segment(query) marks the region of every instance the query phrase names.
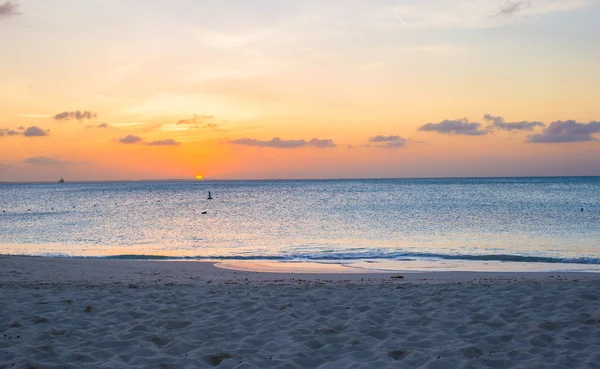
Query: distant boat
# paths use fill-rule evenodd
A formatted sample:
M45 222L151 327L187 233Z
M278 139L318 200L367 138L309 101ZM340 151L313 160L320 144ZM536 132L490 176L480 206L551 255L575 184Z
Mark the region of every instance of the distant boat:
M206 199L211 200L213 199L211 195L211 193L209 190L208 194L208 198Z
M58 182L60 184L61 184L65 183L64 178L63 180L62 176Z

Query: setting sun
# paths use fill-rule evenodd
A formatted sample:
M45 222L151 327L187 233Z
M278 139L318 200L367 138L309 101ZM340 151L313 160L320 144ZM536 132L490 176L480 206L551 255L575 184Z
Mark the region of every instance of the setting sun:
M204 179L203 175L197 174L199 175L196 175L195 179L198 180L202 180Z

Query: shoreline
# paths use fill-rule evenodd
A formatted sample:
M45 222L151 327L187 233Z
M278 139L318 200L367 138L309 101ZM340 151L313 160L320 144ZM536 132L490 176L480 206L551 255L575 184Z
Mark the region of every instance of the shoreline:
M487 272L483 271L381 271L373 272L362 269L348 267L337 264L301 263L304 269L287 268L291 262L241 262L237 261L137 260L70 258L51 258L39 256L22 256L0 255L0 280L2 284L92 283L99 284L139 283L140 285L173 284L177 285L203 283L210 281L218 283L239 283L257 285L273 283L278 284L294 284L300 282L312 283L335 282L366 284L410 283L425 284L449 284L483 281L487 282L512 280L549 281L557 279L566 280L591 280L600 281L600 273L584 272L536 271L532 272L524 271Z
M565 263L559 262L494 260L445 259L409 257L405 258L323 259L311 259L307 260L297 259L266 259L216 258L186 257L126 254L120 255L89 256L18 254L0 254L0 258L32 258L52 260L67 260L104 261L108 262L119 261L173 263L208 263L218 268L240 272L279 273L308 274L392 274L396 273L415 274L444 273L505 273L551 273L558 274L573 273L600 274L600 264L586 263Z

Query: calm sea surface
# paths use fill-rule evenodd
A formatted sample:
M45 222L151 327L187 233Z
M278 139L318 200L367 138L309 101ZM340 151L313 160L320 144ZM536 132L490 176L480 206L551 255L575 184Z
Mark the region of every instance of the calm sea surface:
M0 253L56 256L137 257L150 256L234 259L311 260L378 266L419 260L457 265L465 262L494 263L566 263L600 269L600 177L573 178L440 179L380 180L165 182L30 184L0 184ZM206 200L209 189L215 199Z

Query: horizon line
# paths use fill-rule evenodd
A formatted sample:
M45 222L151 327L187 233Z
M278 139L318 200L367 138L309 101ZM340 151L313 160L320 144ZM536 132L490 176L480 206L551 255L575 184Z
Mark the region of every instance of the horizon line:
M536 176L458 176L436 177L363 177L353 178L349 177L331 178L274 178L252 179L229 179L207 178L202 180L198 180L191 178L144 179L126 179L104 180L81 180L65 181L65 184L107 183L148 182L230 182L257 181L329 181L352 180L422 180L445 179L515 179L538 178L595 178L600 177L600 175L538 175ZM59 184L58 181L0 181L0 185L13 184Z

